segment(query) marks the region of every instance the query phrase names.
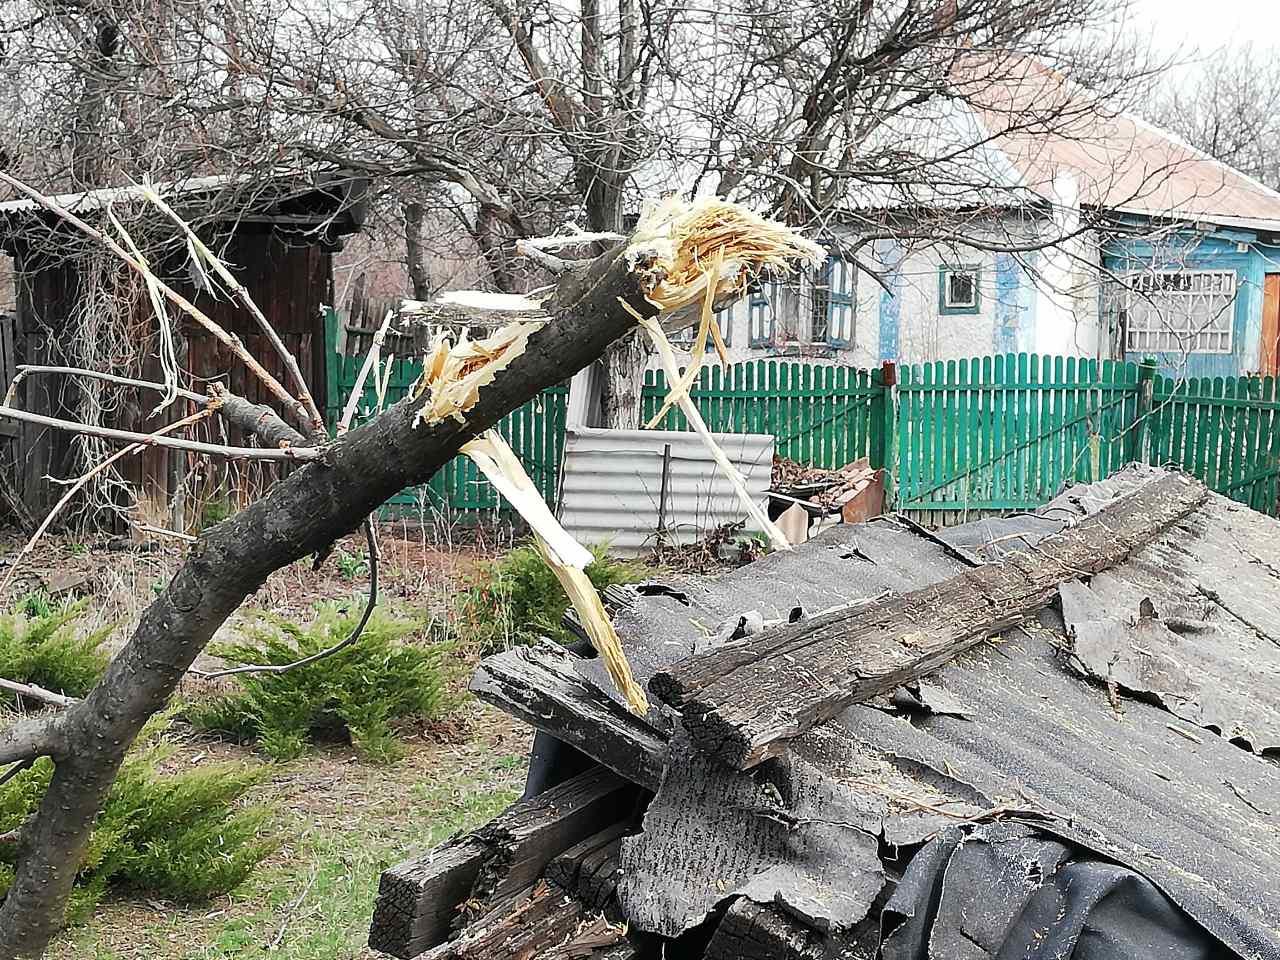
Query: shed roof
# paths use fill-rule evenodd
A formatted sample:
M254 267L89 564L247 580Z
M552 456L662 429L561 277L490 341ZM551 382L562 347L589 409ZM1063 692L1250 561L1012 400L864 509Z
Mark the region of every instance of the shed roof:
M153 188L181 214L205 222L264 225L304 229L322 227L328 236L337 237L357 231L364 222L367 179L349 172L280 170L262 174L211 175L153 184ZM113 205L135 205L143 201L143 187L137 183L53 196L49 199L73 214L86 215ZM50 221L54 215L32 198L20 197L0 202L0 244L20 238L31 225Z
M814 925L843 924L869 909L881 886L876 847L911 845L985 808L1022 807L1027 822L1145 876L1220 941L1246 957L1280 957L1280 849L1280 769L1263 755L1280 749L1280 610L1268 601L1280 580L1280 522L1216 496L1093 586L1092 616L1127 621L1131 605L1149 598L1170 633L1149 654L1157 666L1117 699L1065 661L1066 629L1053 611L946 666L931 681L936 710L908 717L885 703L856 706L793 742L782 772L797 821L816 825L801 835L768 838L751 810L753 780L674 742L670 764L641 834L624 847L624 910L633 921L670 934L698 923L728 890L770 898ZM1037 516L965 525L934 538L889 519L836 528L789 553L775 554L716 580L687 579L668 592L642 596L616 620L640 680L713 644L706 627L749 610L784 619L796 604L810 611L939 582L961 572L977 553L998 560L1000 550L1035 542L1162 473L1141 467L1099 484L1074 488ZM670 853L684 845L715 861L672 871ZM611 696L613 688L593 664L579 668ZM648 719L660 728L671 721L656 709ZM1170 677L1193 683L1172 689ZM708 889L707 870L721 882Z

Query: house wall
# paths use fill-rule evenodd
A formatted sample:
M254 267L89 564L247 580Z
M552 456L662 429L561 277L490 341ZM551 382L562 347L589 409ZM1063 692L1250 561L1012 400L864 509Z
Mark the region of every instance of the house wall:
M1221 229L1210 232L1187 231L1171 235L1156 244L1145 238L1117 238L1110 241L1104 251L1104 269L1115 273L1148 269L1235 270L1237 290L1232 323L1232 349L1230 353L1155 353L1163 372L1175 376L1238 376L1257 372L1260 366L1260 349L1265 273L1280 272L1280 244L1250 231ZM1126 359L1140 362L1146 354L1127 352Z
M878 276L860 270L856 281L853 341L841 349L810 342L812 280L803 278L796 289L784 287L775 304L775 338L768 346L751 346L749 338L749 297L740 298L726 313L730 332L730 359L735 362L764 357L806 358L815 363L872 367L886 360L910 363L1019 351L1098 357L1110 346L1102 334L1097 269L1102 256L1097 238L1090 232L1066 241L1059 249L1000 252L954 243L905 243L884 238L863 246L858 255ZM949 265L977 266L979 275L979 301L976 313L950 313L940 309L940 269ZM1068 223L994 222L986 233L991 246L1035 246L1039 238L1071 233Z

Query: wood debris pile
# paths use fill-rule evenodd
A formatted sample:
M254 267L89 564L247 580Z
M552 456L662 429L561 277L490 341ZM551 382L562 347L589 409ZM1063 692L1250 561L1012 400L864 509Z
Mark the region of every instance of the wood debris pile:
M871 960L878 955L881 916L902 863L882 860L884 836L923 838L958 822L984 822L1020 812L966 795L953 798L899 768L870 766L859 740L843 737L831 720L856 704L885 701L906 685L935 712L966 715L945 703L945 691L915 682L1003 629L1023 623L1053 601L1064 582L1114 567L1205 502L1202 485L1171 473L1115 500L1096 513L1041 539L1033 550L982 566L939 552L940 578L929 583L923 563L898 574L858 552L901 528L893 521L843 527L847 553L814 543L811 555L777 553L716 581L684 580L608 589L605 596L653 705L643 716L628 711L600 662L549 641L505 651L483 660L470 684L473 692L539 731L527 795L490 823L384 872L370 938L372 948L403 958L465 960L686 957L695 960ZM714 591L743 590L784 603L788 588L768 572L812 570L841 558L883 577L919 576L917 586L807 611L798 606L771 620L752 610L716 623ZM783 460L777 475L794 486L812 475ZM565 625L587 639L581 623L571 615Z
M871 467L868 458L862 458L835 470L804 465L776 455L773 462L771 491L802 501L828 512L835 512L870 488L874 484L882 481L882 472Z

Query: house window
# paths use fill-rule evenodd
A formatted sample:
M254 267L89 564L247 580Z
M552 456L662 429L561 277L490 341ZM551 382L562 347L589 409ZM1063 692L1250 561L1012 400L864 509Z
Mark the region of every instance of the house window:
M852 344L854 337L854 299L856 291L856 269L853 264L839 257L831 257L826 261L815 279L812 302L811 339L813 343L826 343L838 348L845 348Z
M774 338L774 313L779 300L781 285L773 282L756 281L750 288L748 303L749 323L749 346L754 347L762 347L770 345Z
M1121 284L1114 285L1111 291L1117 302L1114 308L1126 352L1231 353L1233 348L1233 327L1237 280L1235 271L1170 270L1133 272L1123 275Z
M977 266L961 265L951 265L939 267L939 313L945 315L977 315L980 311L980 271Z

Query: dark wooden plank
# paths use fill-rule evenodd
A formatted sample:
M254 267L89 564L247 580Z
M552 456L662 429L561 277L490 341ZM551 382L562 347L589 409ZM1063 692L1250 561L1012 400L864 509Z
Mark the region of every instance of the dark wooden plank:
M824 955L821 938L815 931L770 905L758 904L748 898L740 897L729 906L707 946L702 960L820 960Z
M632 829L630 821L621 821L567 849L556 857L546 868L544 878L570 893L582 895L584 886L589 886L595 891L595 876L610 857L615 861L620 839Z
M633 812L638 789L609 770L594 768L534 798L517 802L495 820L471 833L445 842L426 854L394 866L382 874L368 942L373 949L404 958L415 956L441 942L479 912L531 885L555 856Z
M594 913L591 909L553 884L541 881L507 900L462 931L456 939L436 946L416 960L573 960L634 960L639 954L636 943L628 938L625 926Z
M576 671L577 656L556 643L545 641L536 644L518 647L484 659L476 671L469 687L477 696L577 749L626 778L650 790L656 790L660 782L667 749L666 740Z
M1182 474L1170 474L1150 482L1079 524L1044 540L1030 551L1008 554L1000 564L980 567L938 584L875 604L838 610L710 651L655 675L649 686L658 698L680 709L686 728L699 750L742 770L784 751L787 742L850 706L925 675L985 639L1032 616L1053 600L1061 582L1112 567L1203 503L1208 493L1202 484Z

